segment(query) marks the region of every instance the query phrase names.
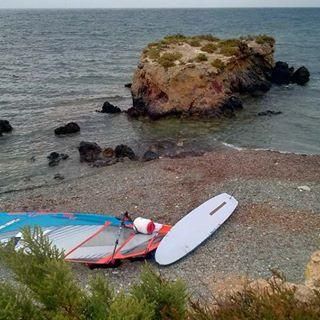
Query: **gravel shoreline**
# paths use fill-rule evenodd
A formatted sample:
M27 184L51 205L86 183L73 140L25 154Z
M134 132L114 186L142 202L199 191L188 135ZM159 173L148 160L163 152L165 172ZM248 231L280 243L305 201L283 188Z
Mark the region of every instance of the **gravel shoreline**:
M0 195L0 211L17 211L36 210L101 212L117 214L127 210L135 216L141 215L165 223L174 223L191 210L209 198L223 192L233 193L239 201L239 208L220 230L193 253L181 261L169 267L161 268L150 262L165 275L172 278L180 277L185 280L193 293L199 295L206 293L207 283L234 275L246 275L250 277L266 277L270 275L270 269L275 268L284 272L289 281L302 282L304 278L304 268L312 252L319 248L320 218L320 156L312 156L289 154L282 154L277 152L244 150L238 151L230 149L207 153L202 156L179 159L171 159L165 158L146 163L125 161L111 167L93 169L93 175L36 189L13 192ZM102 269L91 271L80 265L73 265L79 281L85 284L89 276L96 273L106 274L117 288L127 287L131 283L137 280L143 262L126 262L117 269ZM0 278L5 279L10 276L5 269L0 268ZM299 191L298 186L308 186L312 191Z

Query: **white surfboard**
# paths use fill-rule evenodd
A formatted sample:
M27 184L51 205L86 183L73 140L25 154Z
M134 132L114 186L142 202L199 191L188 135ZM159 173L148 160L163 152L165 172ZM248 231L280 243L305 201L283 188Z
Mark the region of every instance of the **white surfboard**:
M192 211L173 226L169 232L161 242L156 252L155 257L156 261L161 265L169 265L179 260L192 251L215 232L231 215L238 205L238 201L233 197L225 193L223 193L207 201Z

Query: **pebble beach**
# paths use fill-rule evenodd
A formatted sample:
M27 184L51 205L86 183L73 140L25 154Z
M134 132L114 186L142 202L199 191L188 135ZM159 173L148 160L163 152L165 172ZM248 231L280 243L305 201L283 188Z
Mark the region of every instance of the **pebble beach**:
M237 275L253 278L270 276L272 268L283 272L289 281L302 282L304 278L304 268L312 253L319 248L320 220L320 156L287 154L269 151L240 150L226 149L197 156L191 156L184 158L163 158L149 162L142 162L126 160L106 168L93 168L90 175L72 180L66 180L54 185L25 190L8 192L0 195L0 210L5 211L27 211L38 210L73 212L92 212L116 215L128 210L134 217L141 216L151 218L160 223L174 224L193 209L211 197L224 192L234 195L239 202L239 207L233 215L212 237L186 258L169 267L158 267L152 259L148 261L164 275L171 278L183 278L195 295L205 293L212 282ZM85 285L91 275L97 273L105 274L117 289L126 287L137 280L144 261L124 262L118 269L100 269L92 271L81 265L72 265L78 278ZM5 279L11 276L1 267L0 278Z

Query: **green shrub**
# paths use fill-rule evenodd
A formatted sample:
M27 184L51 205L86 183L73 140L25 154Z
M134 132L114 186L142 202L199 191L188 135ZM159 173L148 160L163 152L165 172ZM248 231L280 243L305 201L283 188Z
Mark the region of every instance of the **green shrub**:
M144 299L138 299L137 297L129 295L130 294L120 293L114 300L110 307L110 313L108 318L93 318L96 319L119 320L153 320L155 315L155 308L153 304Z
M156 320L166 319L175 320L181 320L185 319L187 310L187 292L185 284L179 280L175 282L169 281L156 274L151 268L146 265L141 275L141 283L134 286L133 287L131 292L133 296L139 300L146 300L148 303L153 305L155 313L153 319Z
M33 302L28 296L29 293L26 289L18 290L12 286L3 282L0 282L0 319L7 320L15 320L19 319L24 320L44 320L44 318L41 314L38 308L34 306Z
M239 46L241 42L241 40L237 39L227 39L229 40L224 40L219 42L220 52L223 55L227 56L231 56L236 55L239 51Z
M214 53L217 49L218 48L216 44L212 43L209 43L205 45L201 48L201 52L202 51L209 53Z
M208 61L208 59L206 55L202 53L200 53L195 57L195 61L197 62L201 62Z
M225 65L223 61L219 59L215 59L211 64L212 66L221 71L225 69Z
M154 47L150 48L150 49L146 51L147 56L151 59L153 60L157 60L160 56L161 49L158 47Z
M188 44L193 47L199 47L201 46L201 42L197 39L192 39L188 41Z
M165 36L163 40L162 39L162 43L169 44L173 44L186 41L187 37L182 34L178 34L180 33L176 34L170 35Z
M110 313L110 305L111 305L115 295L113 290L110 286L106 279L101 276L98 276L91 279L89 286L91 294L88 296L84 306L84 314L86 319L94 320L97 319L105 319Z
M262 34L262 35L257 36L255 40L258 44L263 44L267 43L273 45L275 43L275 39L273 37L266 35Z
M22 231L25 249L15 250L14 244L0 245L0 261L12 270L17 281L15 287L0 283L0 319L7 320L120 320L124 319L133 320L143 320L164 319L181 320L185 319L187 304L186 288L182 282L167 281L156 275L154 271L146 267L141 276L141 284L134 287L131 293L124 293L116 294L105 279L101 277L93 278L86 290L79 286L72 274L70 264L64 261L62 252L52 245L48 239L38 227L33 230L27 229Z
M166 52L160 56L157 61L161 65L165 68L169 68L175 66L175 61L176 61L182 58L182 54L178 52L174 52L170 53L171 52Z
M208 35L200 35L192 37L195 38L199 40L204 40L214 42L216 42L220 40L219 38L214 36L210 34L206 34Z
M270 291L257 292L246 287L243 292L231 295L221 301L217 300L217 307L214 308L208 304L204 304L199 302L191 302L189 312L189 320L254 320L258 319L267 320L313 320L320 319L320 293L316 294L313 300L305 303L300 302L295 298L294 289L285 288L273 281L270 281Z

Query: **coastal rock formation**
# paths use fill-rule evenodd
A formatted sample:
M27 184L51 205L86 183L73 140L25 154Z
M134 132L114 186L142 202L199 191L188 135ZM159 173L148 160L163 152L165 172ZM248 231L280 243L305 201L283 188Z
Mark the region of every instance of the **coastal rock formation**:
M118 107L114 105L107 101L103 104L102 108L101 113L105 113L114 114L121 113L121 109Z
M59 127L54 130L56 131L54 131L56 135L60 135L71 134L76 133L80 131L80 128L78 124L74 122L70 122L64 126Z
M182 35L167 36L159 42L149 44L142 54L138 67L134 74L132 86L133 108L128 110L128 116L134 116L147 115L154 119L168 115L222 116L225 112L229 115L243 106L238 96L242 93L252 93L269 91L271 85L270 81L274 63L273 56L275 42L273 38L264 35L237 39L221 40L210 35L190 37L186 37Z
M2 133L8 133L12 131L13 129L13 128L9 122L8 120L0 120L0 135L1 137Z

